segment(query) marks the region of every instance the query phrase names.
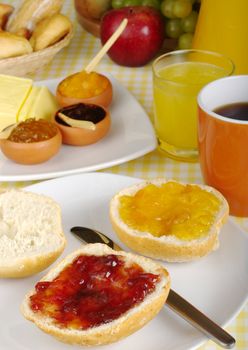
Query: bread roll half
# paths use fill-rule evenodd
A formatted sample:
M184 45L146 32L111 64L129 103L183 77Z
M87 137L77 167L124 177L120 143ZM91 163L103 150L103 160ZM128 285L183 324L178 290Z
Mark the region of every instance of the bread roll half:
M180 230L185 230L184 235L188 237L182 240L175 235L166 233L166 222L163 235L155 236L148 231L143 231L133 228L121 218L119 210L120 208L120 198L125 195L134 196L138 191L151 184L159 187L168 182L174 182L185 186L189 186L172 180L158 179L148 181L144 181L132 186L123 189L112 198L110 205L110 217L113 228L121 240L130 248L140 254L170 262L181 262L195 260L208 254L219 247L219 233L222 226L228 217L229 209L228 203L221 193L211 187L203 185L193 185L204 191L211 193L219 202L219 208L215 214L211 217L211 223L209 229L200 238L195 238L191 231L190 223L191 215L188 208L195 209L190 203L185 202L184 206L189 217L187 224L187 229L182 228L183 224L181 225ZM180 199L180 195L175 195L174 207L169 208L171 215L168 220L174 222L173 211L176 212L178 205L181 206ZM149 217L149 209L157 207L156 198L153 203L147 203L147 212ZM167 209L166 202L161 202L159 206ZM156 220L164 220L159 213ZM202 207L203 215L205 210L208 211L208 202L206 208ZM184 221L184 218L181 218L179 213L178 220ZM143 212L144 220L146 219L146 212ZM175 223L177 219L177 213L175 213ZM134 208L133 212L140 209ZM192 225L194 225L195 221L192 221Z
M170 278L166 269L150 259L121 251L115 251L104 244L88 244L68 256L49 272L40 282L58 280L58 275L78 257L88 255L100 256L109 255L116 255L124 260L125 266L130 266L130 264L137 264L143 269L145 273L151 273L159 276L154 289L141 301L136 303L133 307L122 314L117 318L86 329L70 326L64 327L58 324L54 318L45 315L39 311L34 311L30 306L30 298L37 293L35 289L31 290L26 296L21 306L21 311L25 318L35 323L40 329L49 334L66 343L82 345L101 345L115 342L129 335L142 327L156 315L164 305L170 289ZM98 283L103 283L101 278L109 278L110 283L114 283L109 275L101 275L101 271L99 268L99 276L94 274L94 278L101 281ZM82 308L85 304L83 298L85 290L79 290L75 297L82 296L82 300L78 300ZM106 307L113 311L114 306L109 305L106 300ZM71 293L69 302L74 302ZM77 310L73 309L75 314L79 314ZM68 284L70 281L70 277L68 277ZM52 305L47 312L52 308ZM93 309L95 304L93 302Z
M66 242L62 228L60 207L55 201L48 197L42 195L29 192L22 190L12 189L0 194L0 277L10 278L23 277L37 273L43 270L51 264L62 253Z

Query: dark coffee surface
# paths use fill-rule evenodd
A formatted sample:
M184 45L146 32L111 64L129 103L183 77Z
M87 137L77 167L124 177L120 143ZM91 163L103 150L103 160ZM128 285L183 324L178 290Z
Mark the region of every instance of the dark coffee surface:
M240 103L235 103L222 106L215 109L214 112L222 116L233 119L239 120L248 121L248 102L238 102Z

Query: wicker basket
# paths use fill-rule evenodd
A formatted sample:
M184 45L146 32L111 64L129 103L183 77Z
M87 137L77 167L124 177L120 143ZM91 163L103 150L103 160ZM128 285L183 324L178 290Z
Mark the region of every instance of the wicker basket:
M23 77L27 75L35 72L45 65L49 63L60 50L68 45L73 35L73 30L71 30L64 38L55 44L49 47L39 51L24 55L12 58L0 59L0 73L10 75L21 76Z

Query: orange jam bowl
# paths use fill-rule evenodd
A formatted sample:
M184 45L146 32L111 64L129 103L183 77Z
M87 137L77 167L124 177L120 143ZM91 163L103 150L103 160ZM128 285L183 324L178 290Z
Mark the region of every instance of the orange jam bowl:
M56 97L58 102L61 107L72 105L79 103L95 104L108 108L112 101L113 95L113 90L111 81L105 76L101 74L94 72L89 73L83 72L78 72L67 77L61 81L57 87L56 92Z
M50 138L46 140L34 142L24 143L26 142L17 142L7 139L0 139L0 147L4 155L11 160L17 163L25 165L32 165L42 163L48 160L58 153L62 143L62 137L60 132L58 128L56 128L57 130L56 134Z

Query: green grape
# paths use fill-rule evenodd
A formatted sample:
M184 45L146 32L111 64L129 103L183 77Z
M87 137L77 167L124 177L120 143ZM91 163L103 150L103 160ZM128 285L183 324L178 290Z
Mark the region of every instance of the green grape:
M124 7L129 6L140 6L141 4L141 0L124 0L123 5Z
M124 6L123 2L124 4L124 0L112 0L111 6L113 6L111 7L115 9L120 8Z
M193 34L191 33L185 33L183 34L179 37L178 44L179 49L190 49L192 46Z
M160 10L160 1L158 0L142 0L141 3L142 6L149 6L154 8L158 10Z
M165 17L170 18L175 18L173 11L173 7L175 0L164 0L163 2L162 0L160 11L161 9L161 12Z
M166 33L168 37L173 38L177 38L183 33L181 25L181 20L177 18L173 19L170 19L166 24Z
M180 18L184 18L186 17L191 13L192 9L192 3L188 0L175 0L175 1L173 5L173 13L175 17Z
M181 20L181 23L183 31L187 33L194 33L197 21L198 15L199 14L195 11L192 11L189 15Z

